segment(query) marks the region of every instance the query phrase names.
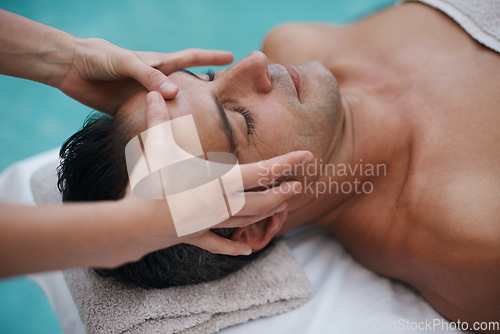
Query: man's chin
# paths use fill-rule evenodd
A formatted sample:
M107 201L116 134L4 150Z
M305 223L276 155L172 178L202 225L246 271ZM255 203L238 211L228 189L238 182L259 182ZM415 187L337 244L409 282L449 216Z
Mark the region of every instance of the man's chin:
M294 65L299 71L303 80L302 90L303 92L301 100L302 103L308 103L312 105L316 104L321 101L333 103L338 103L340 99L340 93L338 83L334 75L321 63L317 61L307 61Z

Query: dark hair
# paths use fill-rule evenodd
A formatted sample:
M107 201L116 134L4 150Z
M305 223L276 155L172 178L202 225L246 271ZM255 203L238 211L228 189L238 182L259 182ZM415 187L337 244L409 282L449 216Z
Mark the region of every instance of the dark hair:
M93 113L87 118L82 128L68 139L63 145L60 151L61 162L58 171L58 186L64 202L82 201L115 200L123 198L128 182L128 177L125 159L125 146L130 139L136 135L133 130L132 122L123 122L118 118L99 113ZM211 253L198 247L187 244L179 244L174 246L150 253L138 261L126 264L113 269L94 269L98 274L105 277L111 277L125 283L130 283L143 287L164 288L176 286L200 283L218 279L238 270L251 261L258 257L267 247L249 256L230 256ZM213 229L215 233L227 238L232 233L232 229Z

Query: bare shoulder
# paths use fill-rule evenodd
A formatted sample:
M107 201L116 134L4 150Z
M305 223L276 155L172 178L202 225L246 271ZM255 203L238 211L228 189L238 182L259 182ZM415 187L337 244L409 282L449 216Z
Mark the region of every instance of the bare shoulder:
M265 38L263 43L262 50L269 58L272 63L288 63L295 64L309 60L316 60L322 62L331 54L330 45L342 45L339 41L344 39L346 27L330 24L312 23L287 23L279 26L270 31Z
M458 171L450 169L447 173L440 173L440 178L425 184L425 195L419 196L415 203L413 218L413 235L410 241L409 261L417 274L412 283L438 311L453 321L490 321L497 320L500 312L500 259L500 195L498 191L499 183L494 173L478 170ZM432 180L432 175L427 176Z

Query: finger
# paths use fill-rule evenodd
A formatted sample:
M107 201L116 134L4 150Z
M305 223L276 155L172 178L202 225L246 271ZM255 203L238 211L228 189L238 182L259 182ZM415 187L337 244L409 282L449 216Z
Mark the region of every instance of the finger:
M224 65L232 62L234 57L231 52L223 51L192 49L188 49L182 51L166 54L150 52L136 52L135 55L124 57L119 65L117 70L120 74L134 78L150 91L158 91L166 99L172 99L178 94L178 87L166 76L179 69L195 66L212 65Z
M150 64L154 64L159 70L168 75L177 70L190 67L198 66L213 65L217 66L229 64L233 61L234 57L231 52L214 50L190 49L166 54L157 53L155 58L151 54L147 55L140 53L141 57L147 58Z
M233 241L229 239L219 236L211 231L207 231L200 237L196 239L186 242L198 247L202 248L210 252L219 254L232 255L234 256L239 255L250 255L252 252L252 248L248 245L242 242L237 241Z
M241 216L261 215L277 207L284 202L290 199L294 195L300 193L302 190L302 184L297 181L292 181L288 182L285 182L275 187L261 191L255 192L245 192L245 203L242 209L234 215Z
M245 192L245 203L243 208L229 219L215 226L218 227L225 228L243 227L257 222L281 212L286 211L288 205L287 201L295 194L302 192L302 185L298 182L294 181L284 183L277 187L258 192Z
M279 206L272 209L261 215L241 216L234 216L227 220L211 228L235 228L244 227L258 222L275 215L285 212L288 207L287 202L282 202Z
M169 120L169 116L168 109L166 102L158 92L153 91L153 92L148 93L146 100L147 100L146 119L146 128L150 128L156 125L160 124Z
M167 104L161 95L157 92L149 92L146 98L147 106L145 113L145 125L147 130L142 132L140 135L146 155L150 164L152 163L156 166L164 164L165 162L162 157L168 156L168 145L166 145L169 141L165 126L169 127L167 123L163 126L160 125L170 120Z
M287 201L295 194L302 192L302 186L300 182L294 181L284 183L277 187L257 192L245 192L245 203L242 209L231 217L231 218L215 226L216 227L224 228L243 227L257 222L281 212L286 211L288 207Z
M295 151L274 158L253 163L240 165L243 180L244 188L249 189L270 185L286 173L300 171L299 168L295 168L295 166L304 165L312 161L313 155L308 151Z
M121 75L133 78L142 84L147 90L159 92L164 98L169 99L174 98L178 92L178 88L163 72L148 65L136 54L130 53L130 55L122 58L118 63L117 68L117 72Z

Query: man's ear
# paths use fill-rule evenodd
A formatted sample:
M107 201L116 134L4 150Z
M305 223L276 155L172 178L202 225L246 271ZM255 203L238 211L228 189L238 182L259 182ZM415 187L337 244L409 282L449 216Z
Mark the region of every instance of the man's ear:
M241 241L252 247L253 252L258 251L265 247L277 233L281 228L287 216L287 211L285 210L272 216L250 225L238 228L232 233L230 239L234 241Z

